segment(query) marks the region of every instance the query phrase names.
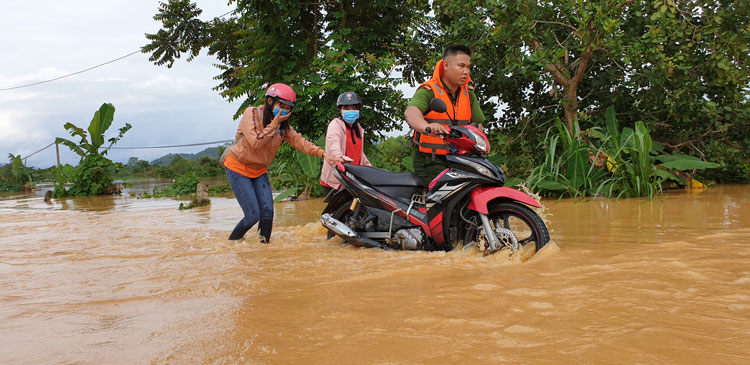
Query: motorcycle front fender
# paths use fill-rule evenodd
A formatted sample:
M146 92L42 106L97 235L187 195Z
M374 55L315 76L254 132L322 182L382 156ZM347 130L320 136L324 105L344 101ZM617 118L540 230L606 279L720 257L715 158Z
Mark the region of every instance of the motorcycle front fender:
M515 201L535 207L540 208L541 206L537 201L530 196L518 190L507 187L478 187L471 192L471 201L467 207L470 209L483 214L488 214L488 204L495 199L506 199Z

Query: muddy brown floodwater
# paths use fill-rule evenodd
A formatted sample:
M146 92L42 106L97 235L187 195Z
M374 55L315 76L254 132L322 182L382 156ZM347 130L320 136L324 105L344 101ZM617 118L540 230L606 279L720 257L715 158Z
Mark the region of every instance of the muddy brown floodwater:
M278 204L271 245L259 245L253 229L243 243L225 240L241 212L234 199L214 198L210 207L179 211L175 200L140 200L127 197L104 197L58 200L48 206L39 195L4 196L0 201L0 363L219 363L389 363L650 364L747 364L750 357L750 186L722 186L699 193L672 192L652 199L570 201L543 200L543 214L554 242L526 262L500 255L482 257L473 252L407 252L359 249L324 239L325 231L318 222L322 200Z

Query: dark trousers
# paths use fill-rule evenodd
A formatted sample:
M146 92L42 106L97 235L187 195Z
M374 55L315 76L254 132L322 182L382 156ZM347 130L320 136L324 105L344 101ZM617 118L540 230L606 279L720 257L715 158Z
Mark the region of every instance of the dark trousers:
M414 148L413 161L414 173L420 177L428 186L435 177L448 167L447 158L443 155L436 155L434 160L432 159L432 155L419 152L417 148Z
M270 241L274 214L273 199L270 182L267 173L255 178L249 178L226 168L226 174L231 187L238 202L243 211L244 216L237 224L229 237L230 240L239 240L257 223L262 242L267 243Z

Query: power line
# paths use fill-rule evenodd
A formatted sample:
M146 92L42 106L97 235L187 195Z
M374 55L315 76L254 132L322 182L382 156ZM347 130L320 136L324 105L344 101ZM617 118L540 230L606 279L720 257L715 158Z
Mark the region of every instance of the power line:
M204 142L188 144L171 145L159 146L151 146L129 147L111 147L110 149L130 150L145 149L155 149L168 148L187 147L194 146L209 145L223 143L233 142L235 140L222 140L220 141ZM38 153L54 145L57 142L52 142L44 147L24 157L20 157L23 161Z
M82 73L117 61L133 55L142 51L138 50L121 57L100 64L83 70L68 74L58 77L51 79L41 81L28 84L22 85L6 88L0 88L0 91L4 91L22 88L33 86L54 81Z
M23 160L27 159L32 156L50 147L56 143L54 141L46 146L40 149L35 152L30 154L27 156L22 158Z
M131 56L137 53L141 52L141 50L137 50L118 58L96 65L83 70L68 74L58 77L51 79L41 81L28 84L5 88L0 88L0 91L5 91L23 88L29 87L54 81L76 75L120 60ZM213 19L221 18L235 11L237 9L233 9L219 16ZM213 22L213 20L209 22Z
M219 141L207 142L188 144L175 145L157 146L153 146L131 147L112 147L109 149L135 150L136 149L152 149L169 148L182 147L197 146L215 144L233 142L233 140L223 140Z

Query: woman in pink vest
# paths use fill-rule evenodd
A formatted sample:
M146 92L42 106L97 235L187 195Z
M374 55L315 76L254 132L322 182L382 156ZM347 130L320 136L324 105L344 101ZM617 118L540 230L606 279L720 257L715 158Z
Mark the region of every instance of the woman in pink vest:
M359 165L372 166L364 153L363 141L364 139L364 130L357 121L358 120L361 107L361 99L355 92L344 92L337 98L337 106L339 110L339 116L333 119L327 128L325 150L331 157L336 158L342 156L351 163ZM321 183L324 194L328 194L331 190L338 189L340 185L339 181L333 176L333 170L334 162L324 161L321 174Z

